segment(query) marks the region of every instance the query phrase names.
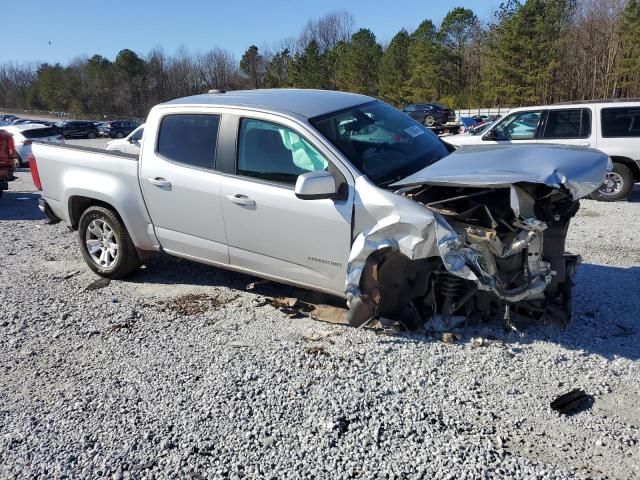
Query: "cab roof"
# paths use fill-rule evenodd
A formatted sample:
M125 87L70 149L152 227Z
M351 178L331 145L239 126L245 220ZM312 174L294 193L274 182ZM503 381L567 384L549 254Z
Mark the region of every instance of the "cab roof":
M161 105L217 106L245 108L253 108L265 111L292 113L303 117L310 118L358 105L375 100L371 97L353 93L323 90L305 89L259 89L257 90L246 90L230 91L222 93L210 93L181 98L167 102Z

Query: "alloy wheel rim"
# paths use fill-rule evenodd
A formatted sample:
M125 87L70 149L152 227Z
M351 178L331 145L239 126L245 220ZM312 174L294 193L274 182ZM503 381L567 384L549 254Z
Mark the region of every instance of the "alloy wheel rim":
M88 252L93 262L98 266L102 268L110 268L117 262L119 250L118 240L112 227L106 221L99 219L95 219L90 222L85 234L85 244Z
M624 180L621 175L615 172L608 172L606 175L603 183L599 189L599 193L606 196L612 196L618 194L622 189L624 185Z

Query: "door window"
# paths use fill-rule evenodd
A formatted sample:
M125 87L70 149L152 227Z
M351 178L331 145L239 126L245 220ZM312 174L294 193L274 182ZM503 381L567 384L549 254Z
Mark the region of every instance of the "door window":
M618 108L603 108L601 112L602 128L602 136L606 138L609 137L640 137L640 107L620 107Z
M329 165L327 160L310 144L296 132L284 126L269 122L251 119L242 119L240 123L237 174L281 183L294 184L298 176L307 172L327 170Z
M556 110L548 110L546 123L543 134L543 138L552 139L567 139L588 138L591 134L591 113L589 109L578 109Z
M535 138L537 129L541 118L541 111L528 111L516 113L505 118L505 120L496 126L493 130L495 136L494 140L529 140Z
M166 159L193 167L211 169L215 168L215 156L220 116L216 115L202 114L178 114L165 116L161 122L158 138L157 153Z
M132 136L131 139L134 141L140 141L142 138L143 133L144 129L143 128L139 128Z

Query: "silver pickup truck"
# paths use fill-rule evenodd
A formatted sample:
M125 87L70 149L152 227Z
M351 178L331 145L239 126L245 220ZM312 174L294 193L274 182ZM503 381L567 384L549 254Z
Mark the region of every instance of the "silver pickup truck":
M351 324L360 325L373 318L411 314L417 322L464 316L478 318L525 316L540 319L545 316L566 321L570 315L571 277L580 258L564 253L568 224L579 208L578 200L600 187L610 162L606 155L596 150L548 145L467 147L455 150L405 114L374 98L348 93L310 90L258 90L210 93L171 101L154 107L148 117L140 157L66 145L34 144L31 162L34 181L41 190L40 208L48 215L78 230L81 252L89 267L103 277L121 278L133 273L151 252L160 252L340 296L347 300Z

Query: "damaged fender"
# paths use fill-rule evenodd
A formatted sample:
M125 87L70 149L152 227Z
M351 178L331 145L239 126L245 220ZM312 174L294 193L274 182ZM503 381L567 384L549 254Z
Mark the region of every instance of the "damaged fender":
M600 186L609 164L608 157L601 152L589 149L531 145L516 149L512 147L464 148L391 186L399 188L395 193L377 188L362 177L356 180L356 192L367 201L356 198L356 218L369 227L359 232L353 243L348 265L346 289L352 324L359 324L379 315L385 299L380 287L378 267L386 258L375 258L374 252L395 252L407 258L402 264L395 261L393 276L401 277L413 261L436 258L436 263L425 265L429 275L412 275L409 297L422 295L421 306L410 300L411 307L420 317L442 315L447 318L466 303L467 314L471 311L471 305L495 313L502 308L507 319L512 304L538 318L550 310L566 321L569 317L571 277L579 261L578 257L564 255L564 243L569 220L577 211L579 198L590 194ZM544 244L545 234L550 239ZM429 285L415 286L421 282Z

